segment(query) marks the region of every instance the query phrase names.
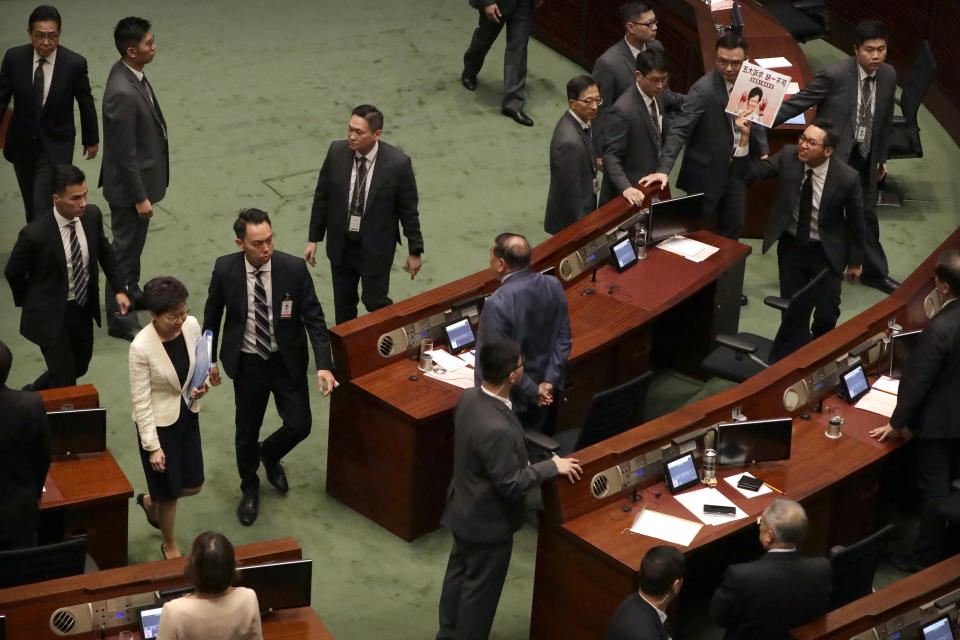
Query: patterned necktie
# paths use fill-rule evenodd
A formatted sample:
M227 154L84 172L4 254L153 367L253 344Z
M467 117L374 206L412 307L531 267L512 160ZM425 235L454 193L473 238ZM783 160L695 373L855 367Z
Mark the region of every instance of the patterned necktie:
M655 99L650 102L650 114L657 140L657 146L660 147L661 132L658 107Z
M67 225L69 232L70 257L72 272L74 293L76 302L80 307L85 306L87 300L88 288L88 275L84 266L82 256L82 252L76 230L77 221L73 221Z
M271 337L272 333L270 329L268 307L265 288L261 276L261 270L254 271L255 278L254 291L255 326L256 330L256 348L258 353L264 360L268 360L271 355Z
M362 216L365 208L365 197L367 173L366 158L363 156L359 156L356 161L357 165L356 177L354 187L350 208L350 215Z
M860 108L858 116L858 122L863 131L863 139L859 141L859 147L861 156L865 158L869 157L872 139L872 133L874 117L873 100L873 85L875 78L870 76L863 79L861 91Z
M35 93L37 110L39 111L42 109L44 100L44 73L43 66L48 61L44 58L39 58L33 80L33 85Z
M810 238L810 230L812 217L813 201L812 169L807 169L803 183L800 191L799 210L796 239L801 244L806 244Z

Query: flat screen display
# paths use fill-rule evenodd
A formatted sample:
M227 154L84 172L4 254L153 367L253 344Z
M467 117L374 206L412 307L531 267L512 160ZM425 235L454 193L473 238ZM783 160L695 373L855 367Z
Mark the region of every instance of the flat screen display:
M896 378L900 378L909 359L910 355L918 342L922 331L917 330L895 334L891 337L890 352L890 359L889 376Z
M638 262L636 252L629 237L628 237L611 246L611 255L618 272L622 272L634 264Z
M925 625L921 629L921 635L924 640L956 640L948 615L945 615Z
M853 403L869 391L870 385L863 370L862 365L858 363L857 365L841 373L840 385L842 394L849 403Z
M671 493L676 493L698 482L698 477L692 453L687 453L671 460L664 461L664 468L665 482Z
M144 640L157 638L158 630L162 611L162 607L141 609L139 612L141 636Z
M65 455L100 452L106 451L106 409L102 408L51 412L47 413L50 429L50 455Z
M300 560L240 567L237 568L237 579L233 585L248 587L256 592L261 611L306 607L311 605L312 559Z
M697 194L678 198L655 202L650 207L649 231L647 237L647 244L651 245L677 235L685 235L701 229L703 225L703 194Z
M718 465L743 465L754 463L789 459L791 451L792 437L792 417L719 424L717 448L718 456Z
M461 320L447 325L444 328L450 352L455 354L466 350L474 346L476 341L470 322L469 318L462 318Z

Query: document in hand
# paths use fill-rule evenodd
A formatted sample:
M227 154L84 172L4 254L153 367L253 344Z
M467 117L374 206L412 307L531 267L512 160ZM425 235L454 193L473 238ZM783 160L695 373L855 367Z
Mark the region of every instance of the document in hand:
M196 400L190 396L193 389L201 387L209 374L211 368L213 341L212 331L206 330L197 345L195 352L195 364L193 376L185 389L182 393L183 397L189 408L192 408Z
M746 61L742 66L731 93L730 99L726 107L726 112L736 116L746 113L749 120L765 127L771 127L791 81L791 77Z

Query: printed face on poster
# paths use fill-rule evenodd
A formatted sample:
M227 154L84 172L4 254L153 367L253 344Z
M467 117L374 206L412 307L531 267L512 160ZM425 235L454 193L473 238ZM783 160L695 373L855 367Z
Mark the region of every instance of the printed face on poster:
M790 77L748 62L744 62L732 90L725 112L738 116L748 112L748 119L768 128L772 126L777 113L784 99L788 87L791 81Z

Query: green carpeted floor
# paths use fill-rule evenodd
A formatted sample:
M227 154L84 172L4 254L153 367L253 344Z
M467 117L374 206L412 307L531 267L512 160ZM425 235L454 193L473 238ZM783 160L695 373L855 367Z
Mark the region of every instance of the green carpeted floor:
M521 128L499 114L503 40L492 51L475 95L460 88L461 55L476 19L465 0L356 0L348 4L291 0L270 3L168 0L164 3L88 1L59 4L64 17L62 44L87 56L98 110L107 73L116 58L111 32L118 18L135 13L152 20L160 52L146 71L162 105L171 135L171 185L153 220L143 260L144 281L156 275L173 275L183 280L192 294L188 304L199 318L214 258L234 249L231 224L239 207L258 206L272 213L278 249L297 254L303 250L315 177L330 140L344 137L351 107L374 102L386 115L384 138L411 154L419 183L426 250L422 274L412 283L396 262L391 292L399 300L487 267L488 247L496 233L508 230L526 234L533 244L543 240L542 221L548 178L548 142L555 122L566 107L563 86L582 69L536 42L530 44L527 112L538 122L536 128ZM250 529L240 526L234 514L239 492L233 449L233 392L228 383L205 398L201 415L207 478L202 494L179 504L178 538L182 549L203 529L221 530L237 544L293 535L315 561L313 606L337 639L429 638L436 630L436 606L450 541L449 534L440 531L409 545L326 496L324 486L328 402L313 392L314 433L285 460L292 491L282 499L264 484L260 518ZM906 276L958 222L956 168L960 153L927 112L921 113L925 159L890 162L890 173L900 182L908 199L906 207L881 211L883 238L894 276ZM137 491L145 490L128 392L126 358L128 344L99 332L91 371L82 381L94 383L110 412L108 445ZM518 639L528 637L536 532L528 526L517 535L513 560L492 637ZM775 333L777 316L758 301L777 290L775 258L758 255L759 243L748 241L756 252L748 260L746 291L753 301L742 311L742 329L768 335ZM31 381L43 367L39 349L17 335L19 318L5 282L0 285L0 336L15 352L11 387ZM11 164L0 162L0 260L5 263L24 216ZM25 26L33 1L0 1L0 49L27 42ZM134 505L130 515L130 563L157 560L160 539ZM881 299L879 291L845 285L842 321ZM679 404L714 389L686 380L664 383L661 396ZM320 262L314 273L318 293L328 313L333 313L328 264ZM821 42L804 46L814 68L844 55ZM107 210L96 184L100 162L77 160L87 173L92 202ZM271 403L265 428L274 429L278 421Z

